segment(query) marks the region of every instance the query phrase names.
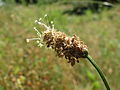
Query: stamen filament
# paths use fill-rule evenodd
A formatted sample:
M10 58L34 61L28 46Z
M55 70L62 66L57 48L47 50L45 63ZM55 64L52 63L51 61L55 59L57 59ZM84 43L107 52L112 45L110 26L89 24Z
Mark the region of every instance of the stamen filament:
M30 39L26 39L26 42L29 42L33 40L40 40L40 38L32 38Z
M36 27L34 27L34 29L37 33L38 36L41 36L42 33L38 31Z

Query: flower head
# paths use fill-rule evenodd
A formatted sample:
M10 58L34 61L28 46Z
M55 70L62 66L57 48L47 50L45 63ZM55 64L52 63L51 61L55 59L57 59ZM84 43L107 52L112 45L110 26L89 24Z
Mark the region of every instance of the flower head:
M37 43L38 43L40 47L42 43L43 44L47 46L48 48L50 47L55 50L56 54L57 54L57 56L61 57L65 57L68 61L69 64L70 62L72 66L76 64L74 63L77 62L79 63L79 58L86 58L86 57L88 54L88 47L84 44L85 43L78 38L80 37L78 37L75 35L74 35L71 37L67 36L65 33L58 31L57 32L54 28L54 25L52 25L53 27L48 26L40 20L36 20L35 23L36 23L43 27L44 29L45 27L45 31L41 32L41 33L35 28L33 29L37 32L38 38L34 38L32 38L36 40L37 39ZM29 41L32 39L27 39L27 41ZM50 23L53 24L53 21Z

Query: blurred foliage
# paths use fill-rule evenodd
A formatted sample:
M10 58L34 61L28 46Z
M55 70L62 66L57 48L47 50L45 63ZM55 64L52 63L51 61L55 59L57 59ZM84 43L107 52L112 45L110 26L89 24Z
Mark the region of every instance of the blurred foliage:
M1 0L8 3L12 3L25 4L39 4L37 5L45 4L49 4L54 3L60 0Z
M63 12L71 7L70 5L66 5L57 3L42 5L30 5L27 7L23 5L17 5L13 4L5 5L0 7L0 37L0 89L3 90L17 90L21 89L28 90L102 90L105 88L100 78L93 67L84 59L80 59L80 63L75 65L74 67L71 67L64 58L60 58L56 57L55 52L50 49L43 48L39 48L35 42L26 43L25 40L27 38L35 37L35 33L33 29L34 25L34 20L38 19L43 16L47 13L49 17L49 20L53 20L55 24L55 28L56 28L60 31L65 32L66 34L71 36L75 34L81 38L87 44L89 48L89 52L93 57L101 68L105 74L110 84L111 90L120 90L120 85L119 87L120 79L119 77L120 73L120 67L119 63L120 57L119 53L120 49L120 30L119 32L120 24L120 5L116 5L116 7L108 11L104 9L101 13L94 13L90 10L85 11L85 15L80 16L63 14Z
M35 4L38 3L39 5L42 4L49 4L57 2L76 2L76 1L79 2L77 1L82 2L93 2L94 4L95 1L98 2L105 2L116 3L120 3L120 0L74 0L75 1L72 0L2 0L2 1L10 3L12 2L13 3L26 3L31 4L29 3L33 4L31 3Z

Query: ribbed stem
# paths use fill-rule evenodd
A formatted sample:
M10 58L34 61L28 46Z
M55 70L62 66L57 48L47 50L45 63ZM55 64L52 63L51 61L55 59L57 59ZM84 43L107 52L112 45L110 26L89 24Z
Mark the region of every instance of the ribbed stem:
M104 85L105 85L107 90L110 90L109 84L108 83L105 77L105 76L102 71L99 67L91 57L89 54L86 58L89 60L89 61L94 67L97 71L102 79L104 83Z

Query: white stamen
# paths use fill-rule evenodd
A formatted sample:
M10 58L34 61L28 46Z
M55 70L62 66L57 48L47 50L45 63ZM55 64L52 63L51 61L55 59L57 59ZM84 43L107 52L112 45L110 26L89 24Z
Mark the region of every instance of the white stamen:
M26 39L27 44L30 40L28 39Z
M32 38L30 39L26 39L26 42L29 42L33 40L40 40L40 38Z
M38 36L41 36L40 32L38 31L36 27L34 27L34 29L37 33Z
M43 23L40 22L36 22L40 25Z
M52 25L52 29L54 29L54 25Z
M44 26L47 30L50 29L48 26L43 23L39 22L37 22L39 25Z
M44 45L41 43L39 43L38 46L41 47Z
M40 41L38 40L35 42L40 43Z
M41 37L41 34L37 33L38 36Z

